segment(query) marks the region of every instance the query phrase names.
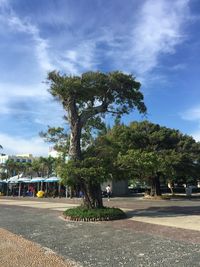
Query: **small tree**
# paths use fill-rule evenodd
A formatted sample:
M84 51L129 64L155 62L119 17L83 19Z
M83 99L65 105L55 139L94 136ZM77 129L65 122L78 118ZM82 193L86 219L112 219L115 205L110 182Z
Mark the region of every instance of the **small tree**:
M92 128L97 125L98 122L101 123L101 119L104 115L109 113L117 117L127 114L136 108L141 113L146 113L146 108L143 100L143 96L140 90L140 83L135 81L135 79L132 75L128 75L118 71L109 73L95 72L89 72L85 73L80 76L66 76L54 71L49 73L48 77L49 87L50 85L49 91L62 105L66 113L66 119L70 128L69 149L67 153L75 165L84 160L81 147L81 142L83 135L83 130L86 130L91 133ZM91 175L88 169L88 175L82 176L76 175L77 182L86 197L87 207L93 208L97 206L100 207L103 203L97 197L99 198L101 194L100 185L101 179L94 185L93 180L96 175ZM92 178L87 182L86 176ZM96 198L96 201L95 201L91 198ZM92 197L92 192L94 193ZM94 203L99 203L98 205Z

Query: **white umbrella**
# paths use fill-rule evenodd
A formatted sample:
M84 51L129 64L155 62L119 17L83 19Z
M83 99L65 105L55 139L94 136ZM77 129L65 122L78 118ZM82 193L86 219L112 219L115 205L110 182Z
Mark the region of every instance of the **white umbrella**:
M17 183L18 181L18 177L12 177L8 179L7 178L7 183Z
M28 177L21 177L23 178L19 178L18 181L20 183L30 183L31 181L32 180Z
M20 178L24 175L23 174L22 172L21 174L17 175L14 176L9 178L10 179L5 180L9 183L17 183L19 179Z

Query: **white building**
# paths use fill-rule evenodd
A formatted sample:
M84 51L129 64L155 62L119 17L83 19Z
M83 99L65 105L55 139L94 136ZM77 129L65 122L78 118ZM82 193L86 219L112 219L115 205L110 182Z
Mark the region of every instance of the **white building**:
M7 160L13 160L15 162L23 162L21 163L28 162L32 162L34 158L32 154L26 154L12 155L0 154L0 164L5 164Z
M54 147L49 147L48 157L49 156L55 158L59 158L61 155L61 153L60 153L53 148Z
M49 156L50 157L57 158L62 157L62 152L60 152L56 151L53 147L49 147L48 157ZM66 162L70 159L69 158L68 156L65 156L65 160Z

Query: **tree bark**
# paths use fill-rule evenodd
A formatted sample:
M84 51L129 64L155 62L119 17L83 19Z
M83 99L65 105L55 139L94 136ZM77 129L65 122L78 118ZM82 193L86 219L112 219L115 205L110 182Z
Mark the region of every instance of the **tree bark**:
M81 158L81 149L80 142L81 136L82 126L80 122L80 118L78 115L75 99L71 97L68 102L67 105L70 128L71 132L70 139L69 154L70 158L75 160L78 159L80 160Z
M151 190L150 195L153 196L161 196L160 181L159 176L155 175L157 176L152 177L151 180Z
M74 159L75 160L80 160L81 158L81 148L80 144L81 134L81 126L79 120L78 120L71 126L71 130L70 141L69 154L70 158Z
M76 106L75 99L71 98L68 102L67 104L68 110L68 117L70 125L71 132L70 139L69 153L69 157L74 160L80 160L82 159L81 150L81 134L83 126L84 126L88 119L101 111L103 111L106 107L105 103L101 105L98 107L86 110L85 112L80 115L78 115L77 107ZM101 190L101 185L99 184L90 184L92 183L86 184L86 182L80 179L79 183L81 191L84 193L84 206L88 208L99 208L103 207L103 204Z
M92 207L93 208L101 208L103 207L102 194L101 187L100 183L96 183L98 184L90 184L89 187L89 194L91 199Z

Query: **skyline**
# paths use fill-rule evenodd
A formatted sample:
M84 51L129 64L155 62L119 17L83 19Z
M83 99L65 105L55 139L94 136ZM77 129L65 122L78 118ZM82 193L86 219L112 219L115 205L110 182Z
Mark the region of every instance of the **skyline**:
M200 20L200 3L196 0L148 0L144 1L134 0L126 0L124 4L119 0L102 1L82 0L77 0L75 5L74 0L45 0L41 1L21 0L0 0L0 53L1 57L0 64L0 143L4 149L0 152L11 154L31 153L35 155L47 155L49 146L39 136L40 131L47 129L47 125L54 126L62 126L64 122L62 118L64 114L61 105L55 102L47 91L49 85L45 83L48 71L57 70L67 74L77 75L90 70L107 72L117 70L133 74L142 84L142 90L148 111L147 120L168 127L178 129L185 134L191 135L200 142L200 105L199 74L200 64L198 58L200 51L200 38L199 34ZM142 120L143 117L134 112L122 119L126 123L135 120Z

